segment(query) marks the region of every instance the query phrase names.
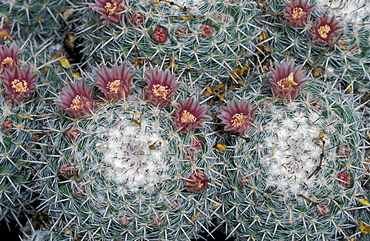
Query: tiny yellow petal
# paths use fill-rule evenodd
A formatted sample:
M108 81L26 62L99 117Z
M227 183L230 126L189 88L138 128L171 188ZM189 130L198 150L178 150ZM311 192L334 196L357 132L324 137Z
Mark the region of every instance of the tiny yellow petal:
M365 234L369 234L370 232L370 225L368 225L361 221L360 224L360 231Z
M191 16L182 16L179 18L183 18L181 19L186 20L192 18Z
M61 56L58 54L56 54L50 57L51 60L57 59Z
M216 209L220 207L222 205L218 203L214 203L212 206L212 209Z
M81 74L78 72L73 72L73 74L72 74L74 78L81 78Z
M260 41L261 42L267 39L267 35L265 31L263 31L259 37L258 37Z
M191 221L188 222L188 224L192 224L200 217L201 213L199 212L197 212L194 217L193 217Z
M294 72L292 72L292 74L291 72L287 78L287 82L292 85L297 85L296 81L295 83L294 80Z
M70 68L70 64L67 58L63 57L60 59L59 60L59 61L63 68L69 69Z
M364 199L358 199L358 200L362 205L366 206L370 206L370 204L368 200Z
M73 8L69 8L65 10L63 14L63 17L66 21L71 15L72 17L72 15L74 11L74 9Z
M216 148L220 150L226 150L227 148L227 146L225 145L220 144L216 144Z

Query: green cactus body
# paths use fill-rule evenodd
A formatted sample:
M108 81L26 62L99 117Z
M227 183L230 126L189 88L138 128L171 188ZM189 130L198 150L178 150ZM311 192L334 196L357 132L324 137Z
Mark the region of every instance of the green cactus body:
M294 58L298 64L304 64L306 68L314 70L314 77L317 78L333 79L335 76L337 87L351 93L360 88L368 87L369 71L370 62L368 52L369 41L368 26L366 18L361 19L360 23L354 24L347 18L343 19L341 15L336 15L321 4L317 3L322 1L307 1L315 5L310 12L310 16L305 25L298 27L293 27L285 16L285 10L290 1L266 1L267 8L260 18L256 18L256 25L265 30L267 49L273 59ZM335 20L342 29L339 29L336 35L332 36L330 41L326 44L314 42L314 34L313 34L317 20L325 13L329 16L335 16Z
M224 200L227 210L225 217L229 235L244 240L260 240L313 239L334 240L351 236L349 228L353 227L353 215L350 211L356 204L357 200L363 193L360 181L364 174L361 164L364 157L363 146L362 124L353 104L323 83L316 81L309 84L296 100L284 102L258 91L245 93L245 98L257 103L259 108L255 116L254 127L248 134L248 139L236 138L232 148L233 156L230 160L230 164L226 186L229 191L225 192Z
M113 103L101 102L98 109L89 117L80 119L60 118L55 116L48 121L50 139L52 143L47 164L40 172L40 184L44 187L41 194L42 200L41 207L47 207L48 213L53 220L51 231L56 232L58 238L66 240L75 238L113 240L119 238L130 240L188 240L206 227L212 216L212 208L216 203L212 197L217 189L219 177L215 167L216 160L211 148L213 139L206 128L195 132L179 133L175 129L171 114L164 109L152 108L143 101L132 96L126 100ZM199 192L187 191L184 187L190 174L202 172L210 180L198 184Z
M42 163L38 160L42 147L37 145L37 140L42 137L42 133L36 120L40 117L37 113L37 99L26 102L18 103L10 103L7 95L3 93L0 96L1 107L0 110L0 149L1 155L0 159L1 165L0 169L1 175L1 210L0 219L8 220L13 219L18 220L24 213L28 204L32 201L30 198L33 194L34 190L32 189L33 185L31 182L32 176L38 163Z
M45 86L40 83L40 76L36 68L40 63L42 58L37 54L33 52L35 49L30 50L27 45L22 45L15 41L12 46L17 48L22 46L20 55L10 56L7 58L10 65L1 69L2 73L2 79L0 89L0 143L1 197L1 211L0 218L5 220L14 219L20 224L21 217L25 216L35 198L35 187L32 180L39 167L43 164L43 150L44 146L39 144L45 137L42 126L42 122L45 108ZM18 68L18 75L11 76L15 73L10 71L11 67ZM18 95L22 98L17 98L18 94L29 92L29 95ZM5 45L1 46L4 55ZM28 74L19 74L20 71L24 73L28 71ZM10 88L5 86L10 82ZM31 78L37 82L30 81ZM36 60L36 55L39 62Z
M42 42L46 39L53 38L60 38L57 40L61 40L64 32L71 29L71 23L67 21L73 12L73 1L67 1L61 0L57 1L45 0L38 1L32 0L22 1L24 0L3 0L0 4L2 24L3 23L8 26L13 37L19 40L25 40L29 38L32 38Z
M106 23L104 19L99 19L102 15L92 9L96 4L92 1L88 1L81 12L84 21L78 34L83 40L83 53L89 57L96 57L100 58L89 58L88 61L99 61L103 55L105 61L112 62L119 60L127 60L140 66L144 63L152 63L157 64L165 59L165 66L173 67L177 74L183 76L187 83L195 83L199 86L209 83L216 84L222 82L226 82L230 79L236 83L239 79L235 75L231 77L230 72L249 63L246 58L259 55L255 45L261 29L254 25L254 5L247 1L230 1L220 2L208 1L202 2L190 1L178 3L170 1L127 1L123 3L126 7L120 22L114 23Z

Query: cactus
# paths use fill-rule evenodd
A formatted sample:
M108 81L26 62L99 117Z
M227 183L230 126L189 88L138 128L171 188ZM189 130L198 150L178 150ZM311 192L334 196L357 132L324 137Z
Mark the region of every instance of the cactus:
M42 119L42 97L43 88L39 80L38 71L31 64L32 60L26 63L24 59L23 51L27 52L25 48L20 49L20 45L14 42L7 45L1 45L1 59L2 63L0 72L2 73L1 77L0 98L0 138L1 166L0 170L1 174L1 210L0 219L5 219L6 223L13 218L20 225L19 220L26 212L35 195L32 181L31 181L37 165L41 163L41 158L40 154L42 147L36 144L43 135L39 120Z
M0 3L1 14L0 12L1 21L4 27L8 28L12 35L12 37L18 40L35 39L41 43L50 38L61 41L67 30L71 30L72 24L67 20L73 13L73 1L66 1L58 0L60 1L42 0L41 1L29 0L25 1L21 0L5 0Z
M195 97L187 101L179 101L178 106L157 107L141 97L142 90L134 86L130 95L123 95L121 100L103 91L114 92L120 85L131 85L130 68L114 66L110 68L102 67L94 73L84 73L84 78L75 80L62 89L55 100L46 123L50 143L47 152L47 164L38 172L41 199L40 210L44 210L52 220L52 225L48 228L55 234L56 239L65 240L78 238L112 240L119 237L131 240L184 240L199 236L198 232L208 226L212 216L212 208L216 203L213 196L218 186L219 174L215 168L217 161L212 149L214 138L205 122L209 120L205 106L199 104ZM100 78L96 84L102 92L88 84L94 79L95 74ZM112 77L119 70L123 70L122 78ZM164 78L170 78L169 72L163 72ZM169 87L178 85L165 82ZM155 69L154 73L162 72Z
M257 89L242 92L241 97L251 101L251 105L258 106L251 127L248 132L235 139L225 151L229 161L229 165L225 174L228 178L224 185L227 189L223 198L225 206L225 221L228 234L242 240L253 240L320 239L336 240L343 237L348 239L352 234L349 229L354 226L354 210L358 198L365 193L361 186L361 180L366 173L361 164L364 159L362 126L360 122L361 115L356 113L356 107L349 97L344 97L341 93L319 81L310 81L294 100L286 100L273 95L265 85ZM223 110L220 116L226 116Z
M41 233L27 237L60 240L85 239L110 240L124 238L130 240L186 240L199 237L199 231L209 229L212 217L218 217L221 225L226 225L225 233L238 239L262 240L368 238L368 164L365 160L365 139L367 104L370 71L369 4L362 0L357 0L358 8L354 18L349 18L352 7L349 1L305 0L260 0L190 1L149 0L18 1L1 1L0 57L1 99L0 117L1 173L1 219L19 219L35 196L30 190L38 192L38 210L51 217ZM63 48L81 47L84 61L69 65L74 55L60 50L64 38ZM73 32L81 40L80 44L72 36Z
M187 1L183 3L175 1L116 1L86 1L82 6L78 7L82 21L77 35L81 37L83 52L89 60L86 61L100 63L102 56L105 62L113 63L118 60L129 61L137 66L150 63L157 64L163 60L165 66L171 68L177 75L181 75L188 84L195 85L198 92L202 91L201 87L208 83L216 84L229 81L238 82L237 74L229 75L233 71L238 71L248 64L248 58L254 59L258 51L256 46L257 38L261 31L259 27L254 26L254 4L248 1L227 1L223 2L205 1ZM110 9L111 13L102 6L107 6L114 2L124 10L119 11L118 7Z

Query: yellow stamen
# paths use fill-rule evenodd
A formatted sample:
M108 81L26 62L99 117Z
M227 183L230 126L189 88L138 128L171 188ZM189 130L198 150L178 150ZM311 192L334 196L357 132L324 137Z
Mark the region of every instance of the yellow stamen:
M198 188L202 188L204 185L204 183L200 183L195 186Z
M15 92L23 93L29 90L27 86L28 85L26 81L24 80L15 79L10 83L12 84L12 88L15 89Z
M111 16L114 12L117 7L117 3L113 0L111 2L113 3L106 3L106 5L104 7L107 12L108 12L108 16Z
M323 38L327 38L329 36L327 35L331 30L330 26L326 25L324 26L320 26L318 30L319 35Z
M295 7L293 10L292 14L292 18L294 19L298 19L300 18L305 14L307 13L304 11L305 10L299 7Z
M110 92L118 93L120 84L122 82L119 80L115 80L111 82L110 81L107 85L107 89L108 88Z
M182 113L181 122L196 122L197 120L194 115L193 115L186 110L185 109Z
M291 86L297 85L296 81L295 83L294 80L294 72L292 72L292 74L291 72L287 78L284 78L278 81L277 84L283 88L283 89L287 90L291 90L294 88Z
M240 127L244 125L246 118L246 116L241 113L237 113L232 116L232 118L231 122L233 127Z
M72 99L72 104L70 106L71 109L75 110L80 109L84 107L84 103L81 101L81 97L78 95L77 94L73 100Z
M155 95L156 96L162 96L163 99L166 99L169 92L169 88L167 86L163 86L158 84L157 85L153 85L152 91Z
M7 57L2 61L1 65L5 65L8 64L13 65L14 62L12 58L8 57Z

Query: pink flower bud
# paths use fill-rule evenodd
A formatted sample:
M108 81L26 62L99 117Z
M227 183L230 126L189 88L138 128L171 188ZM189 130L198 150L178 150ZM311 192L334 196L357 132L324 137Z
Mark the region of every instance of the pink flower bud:
M187 191L195 193L201 192L209 187L208 185L209 181L208 177L202 172L200 170L189 175L185 181L185 183L184 185Z
M170 205L172 208L176 208L180 206L181 202L180 204L180 200L176 199L174 199L170 201Z
M249 185L251 181L249 176L248 175L244 175L240 177L239 180L240 185L245 186L245 187L249 186Z
M65 131L65 135L67 140L72 143L76 141L80 138L81 134L81 132L78 128L71 126L72 127L68 127Z
M134 26L138 28L144 27L143 26L144 20L143 16L141 12L136 12L130 15L130 17L129 22Z
M74 168L72 164L70 163L64 163L60 165L59 169L59 173L69 176L73 173Z
M0 127L0 131L5 135L10 135L15 132L14 128L14 124L12 120L8 119L4 119L1 124Z
M324 203L321 203L317 205L316 210L316 214L319 216L324 216L329 214L330 210L330 209L329 205L328 205Z
M175 33L174 33L176 38L179 39L185 38L186 37L188 33L188 29L186 29L180 26L178 26L175 31Z
M153 223L155 227L160 227L162 226L164 222L164 218L159 216L160 215L154 214L153 213L150 217L150 219L152 223L152 225Z
M152 37L155 42L161 43L165 43L167 40L167 34L165 30L164 29L164 28L158 26L158 27L155 28L153 33Z
M206 25L202 25L201 27L200 25L201 35L204 39L205 38L213 35L214 33L214 29L210 26Z
M131 216L127 213L121 213L119 216L119 220L120 224L124 226L128 225L131 221Z
M352 151L348 145L342 145L344 146L340 146L336 148L336 153L338 157L342 159L346 159L350 157Z
M351 179L350 175L346 172L339 172L337 176L338 180L339 178L338 183L339 185L345 188L347 188L351 186Z
M78 185L75 189L75 195L78 197L82 197L86 195L86 186L84 185Z

